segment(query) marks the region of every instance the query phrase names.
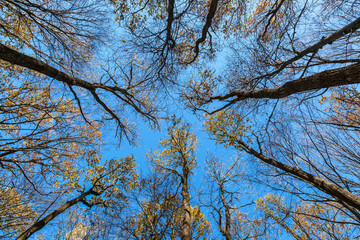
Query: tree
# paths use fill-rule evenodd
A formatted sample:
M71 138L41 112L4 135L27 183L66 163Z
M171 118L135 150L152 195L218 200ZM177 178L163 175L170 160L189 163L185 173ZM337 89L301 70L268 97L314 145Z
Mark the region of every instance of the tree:
M148 177L143 176L138 187L131 195L131 209L128 209L127 214L120 215L118 221L120 221L120 237L128 239L136 239L140 238L147 239L161 239L172 238L177 235L179 235L181 224L181 217L182 213L180 200L177 196L177 187L171 179L164 177L157 172L151 172Z
M127 215L122 217L121 226L121 237L128 239L182 239L205 238L209 234L210 228L209 223L198 206L192 206L190 194L190 181L196 165L195 148L197 143L195 135L191 134L189 124L181 122L181 119L177 119L173 115L170 126L167 129L167 138L161 139L160 142L162 149L148 154L148 159L152 166L149 176L141 178L138 189L132 195L133 207Z
M97 44L105 40L104 27L105 15L108 11L103 2L83 1L15 1L1 1L0 32L2 37L0 45L1 75L0 104L1 120L0 161L1 173L5 179L2 183L1 209L8 205L13 206L8 213L4 210L4 216L10 213L14 216L23 217L21 224L11 219L3 219L1 232L11 237L15 235L25 238L38 231L57 216L74 205L82 203L88 206L97 205L106 206L107 213L122 209L126 201L124 193L136 183L132 157L109 161L91 160L102 144L100 129L102 123L96 120L109 118L96 118L96 114L91 113L93 108L87 100L86 91L92 96L97 104L117 122L119 136L125 135L129 140L133 139L133 126L127 123L104 102L104 98L97 91L111 91L115 99L122 99L117 106L120 112L132 105L135 111L143 112L145 117L155 121L147 96L141 93L139 85L129 78L115 82L114 74L108 72L102 61L94 52ZM88 196L93 196L94 200L84 201ZM131 175L131 181L127 179L126 174ZM93 74L99 70L103 71L98 75ZM19 204L25 204L20 208L15 208ZM142 94L137 100L136 94ZM133 88L132 84L136 85L138 89Z
M275 238L275 235L269 235L268 230L270 226L266 220L258 216L250 216L244 209L249 206L253 205L254 202L248 201L247 196L252 195L250 186L246 186L246 177L244 173L245 166L242 165L241 158L239 155L229 161L225 161L217 158L213 155L208 157L206 162L207 168L207 175L205 179L206 183L203 192L201 192L203 205L210 208L209 211L215 222L219 231L225 239L229 240L234 239L242 240L247 239L266 239L269 237Z
M140 53L141 61L148 67L143 71L154 73L153 78L165 82L179 72L180 67L187 68L193 66L200 69L199 77L178 79L176 83L183 83L188 86L183 95L188 105L197 113L205 112L209 114L206 125L209 133L219 142L250 154L249 161L255 159L269 167L268 175L275 176L270 187L313 201L324 201L331 205L335 202L339 210L351 216L355 225L359 220L358 172L354 163L358 162L358 139L356 135L357 124L340 121L340 116L357 119L348 115L349 108L357 114L356 102L347 95L344 86L359 83L358 42L360 22L357 12L359 5L358 1L312 1L262 0L249 2L229 1L222 2L216 0L207 2L193 1L182 3L176 1L131 3L127 1L114 1L118 7L119 22L123 23L130 30L129 39ZM206 64L207 60L216 53L221 54L221 49L226 49L226 54L232 50L233 54L223 72L216 73L211 64ZM327 97L331 94L329 88L340 90L340 95L348 97L336 98L336 102L345 109L341 113L332 106L325 111L319 105L320 96ZM285 181L291 185L291 189L276 184L277 180ZM223 48L219 47L220 43L227 46ZM266 120L262 113L267 113ZM305 183L298 183L297 179Z
M226 240L237 239L257 239L266 236L266 223L263 219L252 217L255 219L250 219L247 213L241 210L246 207L253 204L253 202L244 202L244 196L252 194L244 189L249 189L244 182L245 177L243 173L244 166L241 165L241 158L237 156L226 164L225 165L224 160L218 159L212 155L206 160L207 170L207 176L205 179L206 183L204 188L204 192L201 193L203 199L202 202L203 205L210 208L210 212L220 232Z
M89 122L85 113L81 90L89 94L105 113L118 124L119 136L125 135L131 141L133 130L131 124L127 124L125 120L121 119L121 115L114 111L110 103L106 103L100 92L108 93L118 101L117 108L124 109L130 108L152 122L156 123L153 106L149 103L149 95L145 93L141 83L136 81L123 70L128 69L131 73L134 67L119 67L115 64L112 64L111 74L100 58L97 63L90 59L95 57L91 50L101 41L100 34L104 32L104 26L97 23L104 22L104 16L108 10L99 2L95 3L91 1L54 1L50 2L42 1L4 1L2 8L5 13L1 21L3 25L1 34L5 38L0 44L1 60L15 66L30 70L26 72L34 81L40 76L44 78L42 86L51 80L62 84L66 94L70 94L78 105L84 120ZM116 77L118 70L122 72L122 77ZM85 66L90 62L92 66ZM99 68L99 63L104 66ZM90 71L91 67L96 72Z
M182 235L184 213L181 198L176 190L178 190L178 184L173 182L162 175L157 175L156 173L152 173L153 175L142 180L140 187L134 196L136 205L135 205L133 210L121 225L122 225L122 230L120 236L127 239L181 239ZM205 238L209 232L209 223L198 206L190 207L191 224L191 235L195 238Z
M181 119L176 119L174 115L171 120L171 125L167 128L168 138L166 139L162 139L160 143L164 150L149 157L150 162L151 162L156 170L163 174L166 178L170 178L181 187L181 203L182 201L181 210L181 239L187 240L195 237L195 233L201 229L202 231L196 233L200 236L206 234L206 228L194 229L193 219L197 217L200 213L198 208L191 207L190 198L190 179L196 165L195 148L197 143L196 136L190 133L190 128L189 124L181 123Z
M89 168L85 175L85 180L90 181L90 187L87 191L85 186L80 188L79 183L77 183L79 195L69 200L57 207L51 212L45 216L37 220L25 231L16 239L28 239L31 235L40 230L56 217L76 204L81 203L90 208L97 206L102 207L106 213L106 214L113 215L122 210L126 205L127 198L124 193L136 187L137 174L135 168L133 157L127 157L122 159L107 161L105 164L99 165L100 160L93 152L88 159Z
M33 221L29 216L39 214L34 224L45 219L50 212L73 203L87 202L82 194L95 195L89 189L100 187L91 181L86 189L78 186L83 175L96 176L99 171L111 172L111 165L102 170L100 161L93 167L88 168L84 157L99 150L99 121L113 120L117 125L117 133L133 141L135 116L140 116L156 125L160 97L170 94L178 100L180 95L185 104L196 113L206 113L206 127L212 138L223 145L244 153L243 161L249 161L262 167L263 173L257 177L273 191L279 191L314 209L329 209L344 216L340 222L356 226L360 220L358 128L359 124L358 90L359 76L358 42L360 23L358 16L359 2L352 0L329 1L321 0L292 1L288 0L228 1L127 1L123 0L101 1L83 1L3 0L0 6L0 65L2 69L0 107L1 117L0 163L4 196L1 201L12 206L10 213L24 217L24 222ZM181 185L181 195L171 201L172 210L180 204L183 208L181 226L183 239L189 239L191 235L191 208L189 180L195 164L194 151L195 141L187 129L174 123L174 131L169 131L170 139L163 140L164 151L153 156L152 160L159 172ZM106 32L106 21L113 9L123 30L121 38L116 38L112 29ZM170 202L164 198L156 202L149 201L141 205L147 212ZM103 194L123 206L122 196L111 196L117 192L100 189L95 194ZM3 230L8 237L10 231L22 232L23 226L17 224ZM105 58L106 44L115 50L114 59ZM223 60L225 55L229 58L228 64L217 65L216 60ZM26 202L31 204L19 210L13 207ZM143 217L138 225L140 229L148 219ZM98 115L93 109L100 109L103 114ZM331 220L320 216L325 223ZM11 203L11 196L19 199ZM314 230L307 228L307 233Z
M251 138L245 135L245 133L248 129L241 125L242 119L239 115L229 111L220 112L215 115L210 117L207 121L207 129L209 133L216 137L216 141L226 144L228 146L233 146L240 150L253 155L261 161L287 173L305 182L310 184L319 190L333 197L332 201L338 202L343 205L344 208L350 211L356 221L358 220L356 211L359 209L358 201L359 197L351 192L331 182L325 178L318 177L317 175L309 173L297 167L286 164L264 155L261 146L258 151L245 142L252 142ZM320 198L325 198L324 196L320 196Z
M219 230L224 237L228 240L232 239L231 234L232 216L235 209L231 204L234 200L237 202L241 200L235 198L236 192L232 191L230 192L228 185L229 185L233 182L237 181L241 174L239 167L238 161L235 160L228 168L224 168L224 167L219 160L214 159L214 156L211 156L207 161L207 165L209 178L209 182L214 186L209 186L206 191L210 191L207 205L211 206L214 209L210 210L218 226Z
M78 108L68 99L55 93L55 89L50 86L37 86L26 79L22 79L21 74L17 74L17 70L5 64L8 72L2 80L1 99L1 133L3 137L1 141L1 161L2 173L5 178L1 185L2 193L1 207L2 211L1 232L10 236L22 233L20 239L25 239L42 228L60 214L72 206L80 203L84 203L87 196L99 196L95 202L87 205L107 205L113 201L112 208L123 209L125 198L121 192L134 186L134 167L132 157L108 162L108 166L95 155L100 148L101 142L100 124L93 121L92 125L86 124L81 124L82 118ZM80 183L87 179L93 183L87 191ZM131 180L126 178L126 174L132 175ZM64 204L58 204L63 201L68 201ZM118 199L110 199L118 195ZM53 211L47 215L46 211ZM4 78L10 76L11 80Z
M122 0L112 0L116 8L117 19L120 25L128 32L127 36L129 48L135 50L139 57L139 61L143 63L143 69L146 74L147 78L152 79L152 82L161 82L160 86L179 85L177 77L182 70L192 65L202 58L211 57L221 49L219 41L216 42L217 34L225 35L226 38L238 32L240 28L243 12L246 7L244 1L197 1L179 2L174 0L168 1L164 1L134 2Z
M24 224L21 229L41 215L41 212L45 209L46 201L61 193L75 191L81 174L85 170L76 164L85 157L89 150L95 151L100 148L101 136L99 130L100 124L94 122L92 125L80 124L81 116L78 112L78 108L73 105L71 101L60 95L53 94L54 89L51 85L44 86L33 84L22 76L21 70L12 67L7 64L3 64L6 69L1 79L0 100L1 123L0 160L1 173L4 178L1 185L3 191L2 208L15 204L11 211L13 216L18 216L18 220ZM11 235L19 231L13 228L9 234ZM6 226L13 220L4 219ZM15 207L17 204L24 204L24 207ZM9 231L10 228L1 230Z

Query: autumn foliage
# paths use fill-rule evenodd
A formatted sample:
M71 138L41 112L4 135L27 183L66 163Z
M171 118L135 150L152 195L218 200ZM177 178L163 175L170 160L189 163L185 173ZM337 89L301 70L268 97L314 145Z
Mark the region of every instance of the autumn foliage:
M2 0L0 7L0 238L73 239L219 239L358 239L360 219L359 170L360 76L359 43L360 33L359 0L309 0L304 1L282 0L191 0L187 1L169 0L101 0L97 1L63 0ZM141 128L162 132L158 151L132 148L126 144L141 146ZM126 154L115 154L115 148ZM154 134L152 145L158 142ZM209 146L201 145L210 140Z

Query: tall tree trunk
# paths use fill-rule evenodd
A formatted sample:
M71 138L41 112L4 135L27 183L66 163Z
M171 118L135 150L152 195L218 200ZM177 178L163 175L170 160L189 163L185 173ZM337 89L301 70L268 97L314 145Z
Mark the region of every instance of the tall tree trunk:
M184 212L183 222L181 239L184 240L190 240L191 238L191 208L190 203L189 188L188 183L189 173L189 169L187 165L187 161L184 161L182 166L183 170L183 176L181 177L182 185L182 200L183 204Z
M221 200L225 209L225 231L222 231L222 234L225 236L226 240L231 240L231 222L230 207L226 201L225 196L225 192L222 184L221 183L220 188Z

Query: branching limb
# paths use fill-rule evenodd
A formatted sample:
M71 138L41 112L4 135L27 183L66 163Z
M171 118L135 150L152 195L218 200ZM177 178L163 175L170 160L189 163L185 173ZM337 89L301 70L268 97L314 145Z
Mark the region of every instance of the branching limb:
M191 61L187 62L187 64L193 63L197 58L199 54L200 50L199 51L200 44L204 42L208 33L208 31L211 26L214 16L215 16L219 0L212 0L210 6L210 8L206 17L206 21L204 26L202 30L202 34L201 38L197 39L194 47L195 55Z
M267 74L261 76L254 79L255 80L257 80L265 78L270 78L279 73L291 64L307 55L307 54L316 52L322 48L326 45L331 44L335 41L344 36L350 33L354 32L360 28L360 18L357 18L356 20L347 25L330 35L326 37L324 37L319 41L315 44L311 46L300 52L298 52L296 56L280 64L280 65L277 70Z
M56 217L74 205L78 204L77 203L86 201L85 198L90 195L101 195L97 192L93 190L95 189L92 188L87 191L83 193L79 196L69 201L62 205L58 208L40 220L38 221L29 228L18 237L17 240L23 240L28 239L31 235L40 230Z
M346 203L347 206L349 206L358 211L360 210L360 197L326 180L307 172L303 171L303 170L280 162L266 156L260 153L252 148L244 142L239 139L237 141L240 147L246 152L254 156L263 162L294 176L300 180L310 184L321 191L333 197L341 203Z
M263 39L265 38L271 23L274 22L277 16L277 14L283 4L284 4L285 0L281 0L279 4L278 1L274 4L275 8L275 9L269 11L265 18L268 18L268 20L261 36L261 39Z
M239 101L247 99L263 99L267 98L272 99L279 99L287 97L293 94L303 93L307 91L316 90L333 87L360 83L360 64L359 63L341 68L329 70L324 71L305 78L299 79L292 81L288 82L281 86L276 88L271 88L258 90L242 91L232 91L225 95L221 96L216 96L212 97L205 103L209 103L215 100L224 101L232 99L226 106L227 107L234 104Z
M93 96L98 104L102 106L104 110L114 118L120 128L121 132L126 134L128 130L123 123L119 117L101 100L95 90L103 90L111 94L117 98L125 102L133 108L133 109L153 122L157 122L156 121L155 117L148 112L141 109L142 104L140 100L136 99L134 95L130 93L125 89L121 88L117 86L109 86L104 84L98 83L93 83L71 76L66 73L54 68L46 63L38 60L33 57L28 56L24 54L14 50L0 43L0 59L9 63L23 67L45 75L66 84L74 94L72 87L75 86L88 90ZM79 101L75 94L75 98L79 105ZM124 98L120 97L121 94ZM123 100L127 98L127 101Z

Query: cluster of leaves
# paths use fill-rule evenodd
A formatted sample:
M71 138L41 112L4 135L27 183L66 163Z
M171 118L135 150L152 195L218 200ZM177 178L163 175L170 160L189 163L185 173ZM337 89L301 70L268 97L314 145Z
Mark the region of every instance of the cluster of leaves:
M24 72L3 63L7 67L1 79L1 137L0 160L1 172L5 178L1 182L1 226L1 235L7 235L11 236L22 233L31 226L37 223L46 212L58 207L68 199L87 191L89 187L93 190L91 199L80 199L87 206L101 206L110 215L117 214L126 204L126 198L123 193L130 190L136 186L137 175L135 171L135 163L132 157L108 161L102 161L97 153L102 143L101 139L100 124L94 122L90 125L84 122L77 105L64 96L59 94L54 87L37 85L23 77Z
M142 203L141 206L142 210L130 219L130 229L132 229L132 235L137 237L151 239L160 239L169 237L171 239L181 238L182 226L184 210L181 206L181 203L179 198L170 194L161 203L147 202ZM199 207L190 208L191 222L191 231L193 237L200 237L205 236L209 233L210 229L209 223L202 212L200 211Z
M215 115L209 115L205 122L205 126L210 135L214 137L216 142L224 144L225 147L233 146L237 146L241 149L241 144L238 143L239 139L243 140L246 142L251 140L248 137L244 140L245 133L249 131L250 127L243 124L247 121L240 115L231 110L226 110L213 114Z
M293 207L284 203L284 199L279 196L269 194L262 198L258 199L256 203L256 208L265 214L266 217L276 222L280 226L289 234L296 239L352 239L354 235L355 226L345 224L349 220L346 216L339 214L337 208L334 206L318 203L302 202L295 207ZM323 219L327 219L326 223Z
M2 178L0 182L1 186L0 191L0 213L1 217L0 226L0 231L4 237L11 236L15 233L15 234L19 234L26 230L26 227L34 221L39 215L32 209L30 204L26 202L26 199L19 193L17 188L6 185L6 179Z
M15 176L23 175L30 180L34 176L43 176L46 180L56 185L59 181L55 178L62 178L66 181L75 182L73 178L76 174L76 161L84 157L90 146L95 149L99 147L101 142L101 134L99 131L99 124L95 123L93 125L79 124L81 117L78 113L78 108L69 100L57 95L55 89L49 85L44 87L35 85L29 81L14 78L9 82L9 76L2 78L1 97L1 113L2 117L1 126L1 144L2 168L7 169L12 172ZM49 171L52 176L48 177Z

